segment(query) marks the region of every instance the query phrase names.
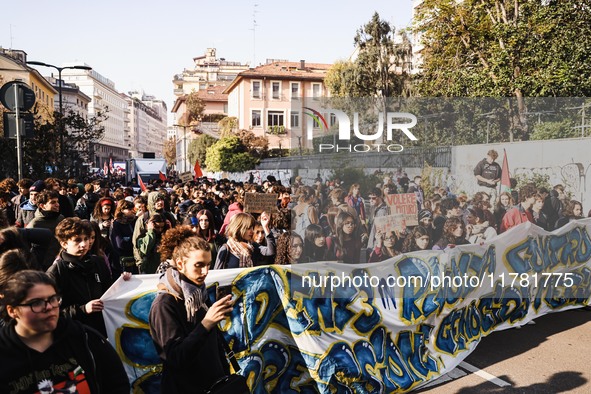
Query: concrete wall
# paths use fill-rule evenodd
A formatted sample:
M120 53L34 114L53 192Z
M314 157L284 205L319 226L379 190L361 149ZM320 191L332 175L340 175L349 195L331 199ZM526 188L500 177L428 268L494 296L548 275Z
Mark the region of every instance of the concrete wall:
M516 142L508 143L459 146L453 148L452 159L451 177L449 183L454 191L462 190L470 194L476 192L476 183L474 182L473 169L477 162L485 157L488 149L495 149L499 154L498 163L502 165L503 159L503 149L506 151L510 173L513 178L519 174L531 175L536 174L548 175L550 185L563 184L566 188L567 193L571 193L572 198L582 202L585 214L591 207L591 138L576 138L574 139Z
M509 169L511 177L521 174L529 175L536 174L548 175L550 185L563 184L572 197L582 202L585 215L591 207L591 138L576 138L572 139L556 140L458 146L452 148L452 161L451 168L443 168L438 172L442 174L441 179L434 180L434 184L441 186L448 186L453 193L463 191L471 195L477 191L477 185L473 174L473 170L477 163L485 157L488 150L495 149L499 154L498 163L502 165L505 150L507 154ZM325 168L320 170L309 167L304 167L293 171L293 175L301 175L305 184L312 184L319 172L324 180L331 178L332 170ZM285 184L292 174L291 170L279 166L274 170L262 170L254 172L264 180L267 175L273 175ZM410 178L421 173L422 169L414 167L405 167L404 170ZM228 178L244 181L248 179L248 173L244 174L225 174ZM395 172L397 168L390 168L380 167L381 172ZM370 174L375 172L378 168L365 168L365 173ZM218 178L222 174L216 174Z

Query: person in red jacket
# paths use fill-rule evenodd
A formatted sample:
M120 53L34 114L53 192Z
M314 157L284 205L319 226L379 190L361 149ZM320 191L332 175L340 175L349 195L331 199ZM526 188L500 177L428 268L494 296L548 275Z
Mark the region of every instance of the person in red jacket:
M528 221L534 223L534 219L531 208L535 201L535 196L537 192L536 188L532 185L525 185L519 190L520 204L508 210L503 217L500 228L501 233L506 231L511 228Z

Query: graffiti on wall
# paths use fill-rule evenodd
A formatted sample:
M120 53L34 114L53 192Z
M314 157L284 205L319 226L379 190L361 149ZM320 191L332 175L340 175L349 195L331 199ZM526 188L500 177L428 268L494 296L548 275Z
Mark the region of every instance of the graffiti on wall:
M537 167L527 168L523 167L515 168L513 176L521 175L531 177L535 174L548 176L549 181L552 186L559 184L565 185L565 192L573 198L583 203L587 199L591 197L586 195L591 188L589 184L590 181L587 175L591 167L589 163L585 169L585 164L579 163L568 163L564 165L548 167Z

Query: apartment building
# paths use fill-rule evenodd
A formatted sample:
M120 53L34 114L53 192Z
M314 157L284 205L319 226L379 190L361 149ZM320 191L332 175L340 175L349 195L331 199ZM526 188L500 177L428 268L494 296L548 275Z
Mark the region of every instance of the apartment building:
M88 117L96 116L100 112L106 113L107 119L102 121L102 125L105 129L104 137L93 146L93 156L92 160L94 167L102 168L112 157L112 161L122 161L128 158L128 149L125 144L124 138L126 127L128 127L127 116L128 104L124 97L116 90L115 83L94 70L65 69L62 73L62 78L65 82L77 85L83 93L91 98L88 108ZM73 63L65 66L83 65L89 66L85 64Z
M35 93L37 109L42 117L48 120L53 119L54 101L58 96L58 90L50 83L35 69L27 65L27 52L20 50L0 48L0 86L8 82L19 80L27 84Z
M290 62L286 60L268 59L265 64L241 73L224 91L228 96L228 116L238 117L238 128L251 130L258 136L266 136L269 141L269 148L282 148L286 149L299 147L306 148L307 140L301 137L306 135L307 123L303 117L306 107L317 107L320 98L330 96L324 84L324 78L332 64L306 63L303 59L299 62Z
M128 127L126 127L124 138L125 145L129 151L129 157L133 158L152 157L159 158L163 157L163 152L164 142L167 137L167 108L165 102L157 99L153 96L147 95L141 92L129 92L129 95L121 95L126 100L128 109L126 113Z

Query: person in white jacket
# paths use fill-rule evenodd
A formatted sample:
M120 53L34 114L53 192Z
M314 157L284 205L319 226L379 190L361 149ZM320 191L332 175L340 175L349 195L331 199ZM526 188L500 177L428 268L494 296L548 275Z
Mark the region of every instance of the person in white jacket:
M488 241L497 235L495 228L486 221L484 211L480 208L474 207L468 209L466 232L466 239L472 244L479 244L483 242Z

